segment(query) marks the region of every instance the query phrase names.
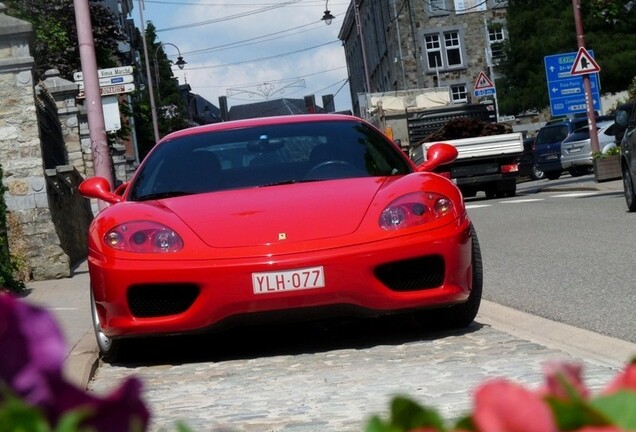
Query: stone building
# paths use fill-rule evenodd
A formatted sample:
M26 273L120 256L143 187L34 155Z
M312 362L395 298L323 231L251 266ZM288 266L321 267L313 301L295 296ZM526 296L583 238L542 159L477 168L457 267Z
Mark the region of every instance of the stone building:
M353 108L359 114L358 94L366 92L385 92L445 86L450 89L452 101L456 103L481 102L473 96L474 83L482 71L494 82L493 68L501 54L501 44L506 37L506 0L450 0L402 1L354 0L350 3L339 34L339 39L343 41L349 73Z

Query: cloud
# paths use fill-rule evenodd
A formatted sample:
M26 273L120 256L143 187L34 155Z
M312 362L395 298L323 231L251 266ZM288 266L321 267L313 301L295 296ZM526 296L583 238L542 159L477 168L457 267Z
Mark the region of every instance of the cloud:
M322 95L335 94L336 110L351 109L351 98L347 78L347 71L343 47L337 37L349 2L345 0L326 1L322 0L286 0L282 1L262 0L186 0L182 1L146 0L143 12L144 20L153 22L157 30L158 42L176 45L187 63L185 70L173 69L175 75L183 85L186 81L194 91L217 105L219 96L228 96L229 106L283 97L300 98L313 93L320 105ZM336 18L330 27L320 21L326 4ZM176 60L177 50L169 44L163 48L170 59ZM136 2L132 17L140 28L139 6Z

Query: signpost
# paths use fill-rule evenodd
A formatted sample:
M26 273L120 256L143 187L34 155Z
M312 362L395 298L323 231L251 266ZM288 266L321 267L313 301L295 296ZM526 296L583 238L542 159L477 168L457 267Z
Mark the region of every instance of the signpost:
M122 66L112 68L97 70L98 75L100 92L102 99L102 104L105 123L109 124L117 130L120 128L118 104L113 104L111 96L125 93L129 93L135 90L134 78L132 74L133 70L133 66ZM75 72L73 77L80 91L79 92L77 98L84 98L84 84L82 72ZM108 105L110 109L104 109ZM117 107L117 111L112 107Z
M584 87L583 77L578 74L574 75L571 73L574 66L580 65L582 61L577 59L577 53L573 52L546 56L544 59L550 104L551 114L556 117L563 116L586 112L586 99ZM592 99L595 111L601 111L600 87L597 73L589 74L592 93ZM588 51L589 59L593 59L593 51ZM583 72L587 74L591 72Z

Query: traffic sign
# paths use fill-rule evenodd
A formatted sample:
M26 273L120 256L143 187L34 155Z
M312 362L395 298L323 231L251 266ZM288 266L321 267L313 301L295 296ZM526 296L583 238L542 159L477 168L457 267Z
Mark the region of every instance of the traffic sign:
M124 75L128 75L133 74L133 66L119 66L121 67L116 67L98 70L98 78L106 78ZM82 72L75 72L73 76L75 82L83 80L83 76Z
M600 72L600 67L584 47L580 47L578 51L577 56L572 66L570 73L572 75L582 75Z
M573 76L570 72L577 56L576 52L546 56L544 59L551 112L553 116L563 116L586 112L586 107L585 92L583 82L583 77L578 75ZM592 99L595 111L601 111L600 87L598 74L594 73L589 75L592 93ZM593 51L589 50L589 55L593 57Z
M494 85L492 81L487 76L482 70L479 74L475 83L474 90L482 90L487 89L494 88Z
M477 97L480 97L494 95L496 92L495 86L488 76L481 70L475 82L473 94Z
M100 78L99 83L100 87L110 86L120 84L133 83L134 79L133 75L124 75L122 76L118 76L107 78ZM84 81L75 81L78 85L80 90L83 90L84 86Z
M133 92L135 89L135 84L130 83L126 84L100 87L101 96L110 95ZM77 98L85 98L84 90L80 90L78 94Z
M487 88L479 90L474 90L474 94L476 97L480 97L493 95L496 94L496 91L494 87L489 87L491 88Z

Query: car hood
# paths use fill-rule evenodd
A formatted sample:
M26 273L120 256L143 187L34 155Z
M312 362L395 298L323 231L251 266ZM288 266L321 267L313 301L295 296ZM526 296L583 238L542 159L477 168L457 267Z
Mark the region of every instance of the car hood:
M325 181L235 190L195 195L174 199L164 200L162 203L185 223L208 245L214 247L240 247L262 245L280 242L299 242L348 235L357 229L383 182L380 178L365 178L333 181Z

